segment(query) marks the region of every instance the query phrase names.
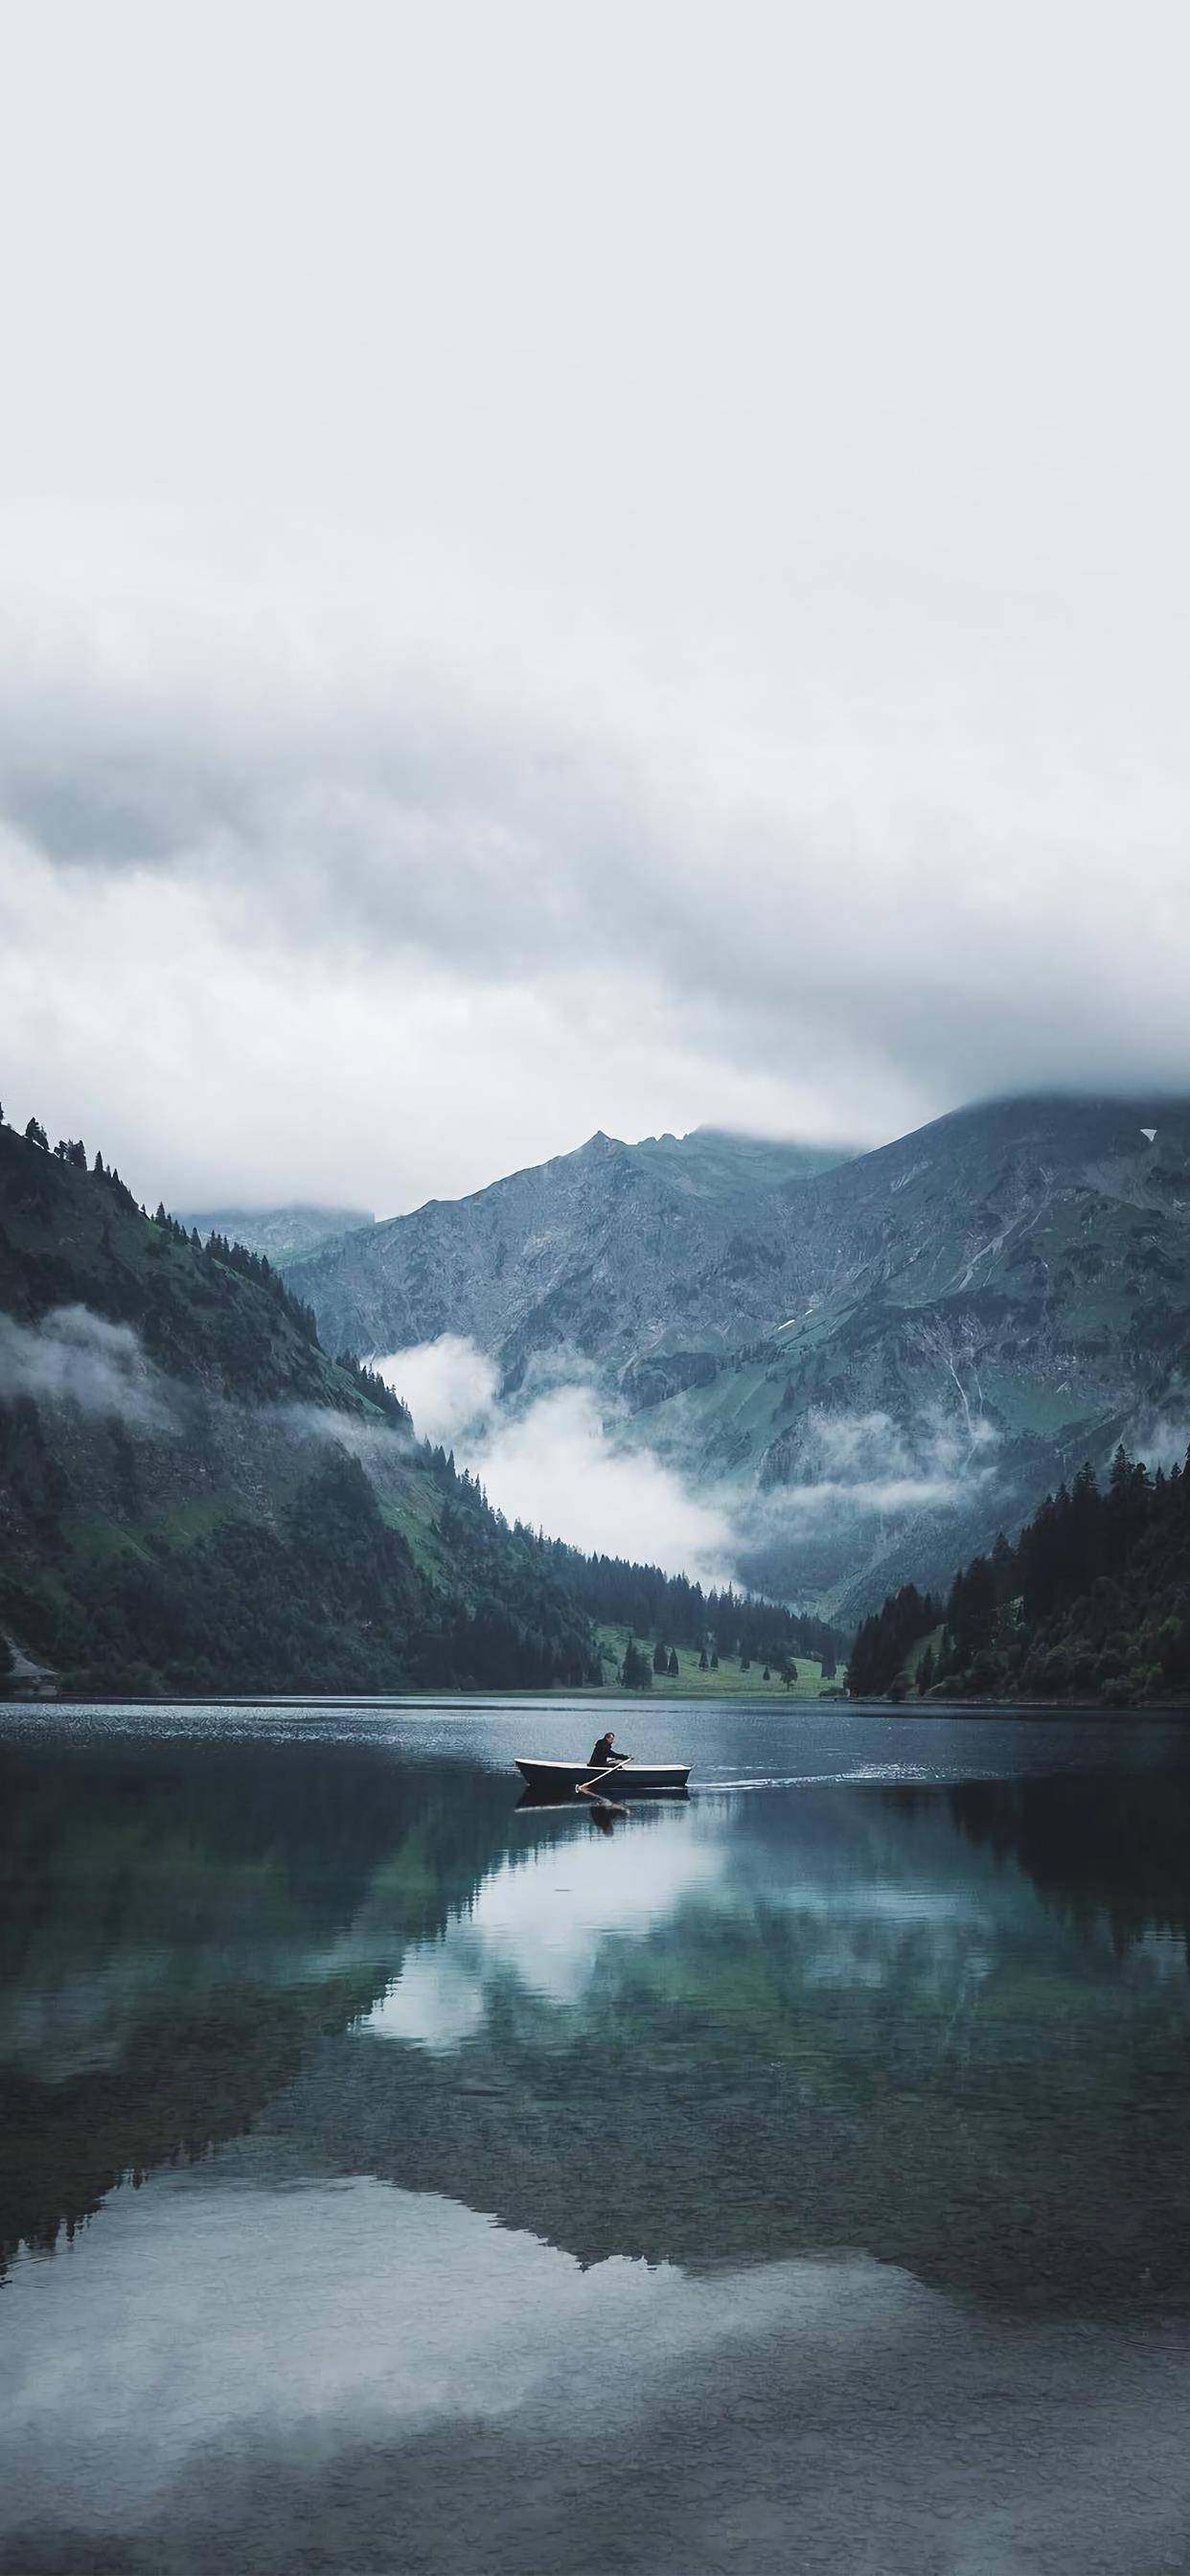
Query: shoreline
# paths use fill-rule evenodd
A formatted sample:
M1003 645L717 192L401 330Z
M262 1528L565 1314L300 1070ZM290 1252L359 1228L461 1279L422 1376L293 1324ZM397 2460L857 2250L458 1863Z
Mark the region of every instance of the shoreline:
M125 1694L117 1693L25 1698L13 1693L0 1699L0 1723L6 1710L25 1715L56 1710L93 1709L367 1709L460 1708L495 1706L548 1708L595 1702L639 1709L664 1706L693 1710L730 1701L739 1707L786 1705L791 1715L811 1708L898 1720L944 1720L952 1718L1062 1718L1127 1724L1150 1720L1190 1720L1190 1700L1145 1703L1116 1708L1090 1702L953 1700L944 1702L856 1700L828 1693L817 1696L759 1689L746 1693L658 1693L578 1688L573 1691L448 1690L376 1694L292 1692L281 1693Z

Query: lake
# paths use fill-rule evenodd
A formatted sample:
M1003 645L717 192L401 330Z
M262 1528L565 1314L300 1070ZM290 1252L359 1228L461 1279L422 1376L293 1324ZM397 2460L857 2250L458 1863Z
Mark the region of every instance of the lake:
M583 1753L603 1720L590 1703L0 1710L0 2568L9 2576L675 2576L1157 2575L1190 2569L1190 1728L1129 1718L947 1717L728 1700L615 1709L632 1751L693 1763L691 1797L636 1808L623 1822L519 1803L512 1753Z

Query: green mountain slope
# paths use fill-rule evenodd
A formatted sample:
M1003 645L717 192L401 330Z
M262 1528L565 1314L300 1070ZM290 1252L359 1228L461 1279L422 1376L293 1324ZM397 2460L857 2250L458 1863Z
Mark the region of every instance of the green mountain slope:
M218 1239L204 1249L163 1213L150 1220L115 1176L0 1125L0 1634L74 1690L385 1690L417 1684L523 1686L584 1679L592 1659L589 1623L546 1574L535 1548L496 1517L469 1480L415 1438L405 1409L366 1370L333 1362L319 1345L311 1317L260 1257Z
M360 1392L320 1349L314 1319L261 1258L244 1260L242 1249L205 1252L173 1221L149 1221L115 1173L71 1161L0 1125L0 1312L29 1327L56 1310L82 1307L135 1334L146 1360L186 1381L241 1400L306 1401L358 1413L365 1404Z

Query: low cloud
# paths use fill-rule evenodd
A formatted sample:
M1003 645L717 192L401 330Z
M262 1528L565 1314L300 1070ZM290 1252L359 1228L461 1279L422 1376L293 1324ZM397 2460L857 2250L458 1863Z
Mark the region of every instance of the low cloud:
M728 1578L735 1553L731 1517L718 1496L696 1493L672 1468L649 1455L618 1448L591 1386L570 1384L540 1396L525 1412L500 1419L480 1446L475 1461L493 1499L510 1515L540 1524L588 1551L613 1553L712 1581Z
M26 1397L46 1406L74 1406L86 1414L119 1421L133 1434L148 1440L186 1442L215 1425L234 1438L249 1433L254 1442L330 1444L360 1458L377 1484L409 1452L410 1436L399 1424L304 1402L251 1404L170 1378L148 1356L134 1326L110 1320L79 1304L54 1310L32 1326L0 1314L0 1401Z
M1167 1472L1174 1467L1184 1467L1190 1447L1190 1423L1184 1415L1170 1416L1163 1415L1151 1419L1128 1435L1125 1444L1130 1454L1145 1461L1152 1470L1162 1468Z
M255 1407L233 1407L228 1401L228 1409L243 1413L250 1410L254 1421L288 1439L336 1445L367 1465L375 1458L388 1459L407 1455L413 1442L410 1434L398 1422L306 1402L272 1404Z
M768 1487L758 1514L771 1534L786 1525L907 1516L923 1511L949 1511L968 1505L976 1491L993 1481L999 1438L992 1425L980 1417L960 1421L934 1410L914 1422L899 1423L883 1409L851 1414L814 1410L807 1416L799 1442L795 1474L789 1483Z
M600 1389L589 1367L576 1357L538 1369L512 1399L503 1401L495 1363L468 1338L448 1335L376 1361L380 1373L411 1406L417 1432L456 1450L457 1460L481 1476L492 1500L507 1513L591 1551L628 1556L707 1581L738 1580L749 1558L788 1546L790 1597L797 1594L797 1546L803 1540L842 1542L870 1524L959 1511L994 1482L998 1436L987 1422L966 1423L940 1411L903 1425L886 1412L811 1412L801 1425L791 1480L765 1487L721 1477L696 1485L671 1464L623 1437L631 1418Z
M71 1403L87 1413L118 1417L128 1426L153 1435L175 1428L167 1383L146 1357L138 1335L131 1326L110 1321L79 1304L54 1310L34 1326L24 1326L7 1316L0 1316L0 1396L9 1400L24 1395L42 1403Z
M371 1363L410 1408L418 1434L449 1449L461 1442L482 1440L490 1431L498 1415L499 1372L496 1364L467 1337L447 1334Z
M583 1548L650 1562L712 1582L729 1578L735 1551L731 1514L720 1494L696 1492L670 1465L618 1442L619 1416L608 1409L581 1363L551 1378L533 1374L514 1400L499 1400L497 1367L471 1340L450 1334L374 1362L388 1383L411 1405L416 1431L455 1449L458 1462L480 1476L492 1501L511 1519L519 1519Z

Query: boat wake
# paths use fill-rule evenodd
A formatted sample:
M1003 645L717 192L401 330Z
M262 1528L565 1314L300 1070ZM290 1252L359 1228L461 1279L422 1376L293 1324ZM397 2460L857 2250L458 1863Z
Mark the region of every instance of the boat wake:
M898 1762L856 1765L845 1769L786 1775L751 1775L739 1778L711 1778L689 1783L689 1796L731 1793L791 1786L823 1786L870 1782L908 1783L914 1781L934 1782L947 1776L931 1766Z

